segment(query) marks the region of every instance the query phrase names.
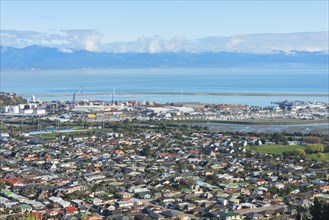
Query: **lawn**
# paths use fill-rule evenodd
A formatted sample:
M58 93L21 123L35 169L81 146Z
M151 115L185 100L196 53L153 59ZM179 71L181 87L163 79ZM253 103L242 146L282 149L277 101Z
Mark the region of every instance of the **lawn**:
M284 152L292 151L298 149L305 149L305 146L299 145L284 145L274 144L276 145L271 145L253 146L247 146L246 149L249 150L254 150L261 153L277 154L281 154ZM320 160L317 153L314 154L309 154L305 157L310 160L312 160L310 159ZM329 151L328 153L324 153L325 157L324 160L329 160Z
M275 154L282 154L283 152L292 151L298 149L305 149L305 147L301 145L284 145L274 144L276 145L271 145L253 146L247 146L246 149L249 150L254 150L258 152L264 153Z
M45 133L41 134L34 134L30 136L41 137L47 139L52 139L56 138L56 137L58 133Z
M83 134L87 133L87 130L81 131L82 130L73 131L75 130L68 132L58 132L50 133L34 134L30 136L33 136L40 137L48 139L53 139L59 136L66 135L70 135Z

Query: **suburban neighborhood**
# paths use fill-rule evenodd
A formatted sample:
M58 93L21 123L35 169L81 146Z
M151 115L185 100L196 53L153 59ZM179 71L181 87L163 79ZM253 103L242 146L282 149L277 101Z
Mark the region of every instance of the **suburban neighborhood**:
M194 117L188 114L200 112L214 112L227 118L221 109L236 111L242 106L225 105L204 107L202 111L186 106L155 106L143 108L132 105L123 106L121 115L116 111L111 111L110 117L104 117L105 112L75 112L76 106L65 112L30 118L3 114L0 154L0 218L7 219L223 219L227 220L244 219L297 219L310 218L315 200L328 205L329 197L329 136L325 134L299 133L265 133L217 132L206 127L187 123L177 123L175 119L162 118L164 109L169 109L171 116L176 109L175 117ZM61 119L72 127L56 129L57 120L48 120L55 117ZM154 119L138 120L138 114ZM127 113L131 119L120 116ZM108 120L116 116L117 120ZM40 124L47 127L42 129ZM132 108L128 112L125 108Z

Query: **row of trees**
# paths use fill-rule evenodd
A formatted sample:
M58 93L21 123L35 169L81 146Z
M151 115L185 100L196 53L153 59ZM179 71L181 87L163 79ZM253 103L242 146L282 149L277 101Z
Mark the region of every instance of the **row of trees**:
M322 144L307 144L306 147L306 149L305 149L307 153L320 153L324 152L324 145Z
M302 159L306 158L307 154L317 154L317 156L320 160L324 160L326 159L326 155L323 153L325 149L323 144L307 144L305 148L306 149L296 149L292 151L289 151L282 153L286 156L304 158Z

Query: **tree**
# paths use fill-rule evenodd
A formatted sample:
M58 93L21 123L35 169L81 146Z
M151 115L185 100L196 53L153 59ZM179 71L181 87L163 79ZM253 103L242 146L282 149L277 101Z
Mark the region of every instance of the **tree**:
M152 152L151 153L151 149L150 146L144 146L141 152L142 155L145 156L150 156Z
M310 153L320 153L324 151L324 145L322 144L307 144L306 147L306 151Z
M318 153L317 155L320 160L325 160L326 159L326 155L323 153Z
M299 213L297 213L296 218L296 220L302 220L301 214Z
M286 157L293 157L304 158L306 157L306 153L304 149L295 149L295 150L283 152L283 155Z
M275 141L277 143L281 142L285 142L285 136L281 133L275 133L274 135L273 133L271 140Z
M304 149L295 149L293 152L295 155L301 158L305 158L306 157L306 153Z
M307 136L309 137L304 137L304 141L307 143L321 143L321 138L313 136Z
M325 201L320 201L316 196L314 199L314 205L310 207L310 213L313 218L311 219L316 220L327 220L329 215L329 204L324 202Z

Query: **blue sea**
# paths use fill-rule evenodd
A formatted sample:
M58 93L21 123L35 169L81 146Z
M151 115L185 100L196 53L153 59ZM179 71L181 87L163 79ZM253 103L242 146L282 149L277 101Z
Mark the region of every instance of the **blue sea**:
M120 101L134 100L141 101L154 101L162 103L171 102L192 102L245 104L263 106L271 105L271 101L290 100L329 101L327 96L315 94L328 94L329 81L328 68L284 68L246 67L244 68L153 68L145 69L141 68L135 69L88 69L66 70L1 70L1 91L8 92L14 92L28 96L34 94L41 100L72 100L72 95L82 88L82 93L77 95L77 99L98 99L110 101L112 98L112 94L86 95L92 93L100 93L104 92L111 93L115 87L115 100ZM287 95L279 96L250 96L249 93L270 94L314 94L310 96L302 95L296 96ZM229 93L233 95L210 95L206 93ZM178 94L151 94L171 92ZM146 92L149 94L133 94L136 92ZM194 95L186 94L190 92L199 93Z

